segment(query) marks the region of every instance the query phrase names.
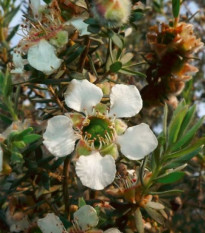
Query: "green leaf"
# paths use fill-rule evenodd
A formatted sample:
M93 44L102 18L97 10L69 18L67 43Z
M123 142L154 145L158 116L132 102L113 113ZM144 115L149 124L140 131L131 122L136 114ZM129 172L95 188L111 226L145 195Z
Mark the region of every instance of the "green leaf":
M146 206L154 209L160 210L165 208L165 206L158 202L153 202L151 201L147 203Z
M48 172L43 172L41 176L41 183L45 189L49 191L50 187L50 178L48 174Z
M13 28L8 36L6 40L7 40L8 43L15 35L18 30L19 26L20 25L17 25L14 27Z
M121 61L123 65L128 63L130 60L131 62L131 60L133 57L134 56L133 53L127 53L123 56L122 57L120 60Z
M94 34L97 34L100 30L100 26L98 25L89 25L87 29L88 31Z
M152 208L146 207L147 206L144 207L146 211L150 216L151 217L157 222L161 224L162 226L164 223L164 217L158 212Z
M85 205L86 205L86 203L83 197L81 198L79 198L78 201L78 206L79 208Z
M134 218L135 216L135 222L137 230L139 233L144 233L144 225L142 215L140 209L141 208L137 208L135 212Z
M192 145L185 148L177 152L170 154L164 156L164 159L167 160L176 158L180 158L182 156L187 155L193 152L196 152L201 146L205 144L205 137L203 137L199 139L194 143Z
M190 107L187 112L186 116L185 116L180 129L179 136L179 137L183 135L185 133L189 126L191 124L196 111L196 105L194 105Z
M86 22L84 23L91 25L99 25L99 22L94 18L89 18L83 21Z
M163 131L166 138L167 136L167 126L168 112L168 107L166 103L165 104L164 109L163 124Z
M169 126L168 135L168 145L170 146L174 143L175 143L178 137L178 136L180 129L182 123L185 116L187 112L188 108L187 106L186 106L182 108L177 114L172 117L172 120Z
M20 5L14 9L6 14L3 21L3 26L6 26L4 27L8 26L11 21L15 15L16 15L20 8Z
M23 141L27 144L32 143L40 139L41 137L41 135L35 134L29 134L31 135L27 135L22 138Z
M186 134L187 135L182 136L182 138L176 143L172 146L171 147L171 151L175 151L182 147L182 146L186 144L191 141L197 131L201 126L203 123L205 118L204 117L200 119Z
M179 16L180 8L180 0L172 0L172 12L174 17L177 18Z
M131 70L124 68L122 68L119 72L123 74L134 75L139 76L145 78L146 78L146 75L143 73L136 71Z
M17 152L12 152L11 157L11 162L12 164L23 163L24 161L22 154Z
M21 149L25 147L26 145L24 141L15 141L13 142L13 146L14 146L19 149Z
M176 159L174 159L167 163L163 168L165 170L175 168L180 166L188 162L189 161L201 151L201 148L199 148L195 150L190 153L186 154L185 155L180 157Z
M111 72L115 72L115 73L119 71L122 67L122 63L118 61L117 61L110 66L110 70Z
M66 59L66 64L70 64L72 62L78 57L79 57L84 50L85 48L85 46L81 45L73 52L73 53L69 55L67 61Z
M25 135L26 137L26 135L31 133L33 130L33 128L31 127L28 128L20 132L14 132L9 135L12 141L13 140L17 140L15 141L22 140Z
M185 191L181 190L168 190L168 191L150 192L149 194L153 195L166 196L171 196L176 195L180 193L183 193Z
M3 84L3 96L4 98L8 98L11 94L12 90L12 85L11 76L8 74L7 73L4 77Z
M112 32L111 35L111 37L110 37L114 44L121 49L124 47L124 44L120 36L116 33Z
M184 172L178 171L171 173L167 175L161 176L160 178L156 178L156 181L159 183L166 184L173 183L179 180L184 176Z

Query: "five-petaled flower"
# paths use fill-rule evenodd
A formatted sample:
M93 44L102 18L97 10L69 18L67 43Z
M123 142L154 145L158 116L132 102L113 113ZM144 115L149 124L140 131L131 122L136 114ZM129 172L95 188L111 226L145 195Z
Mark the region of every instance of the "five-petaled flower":
M55 116L48 120L47 128L43 136L44 140L44 144L51 153L58 157L65 156L74 151L76 141L78 140L76 148L76 152L78 159L76 163L76 172L83 185L96 190L101 190L113 182L116 172L115 160L118 156L118 147L125 157L131 160L138 160L142 159L157 147L158 142L155 136L147 124L143 123L127 128L126 123L118 118L126 118L134 116L142 109L142 100L139 92L134 85L117 84L111 89L110 98L110 103L109 112L107 105L100 103L103 96L103 92L100 88L86 80L77 80L73 79L70 84L65 94L65 102L68 107L81 113L70 113L68 116L64 115Z

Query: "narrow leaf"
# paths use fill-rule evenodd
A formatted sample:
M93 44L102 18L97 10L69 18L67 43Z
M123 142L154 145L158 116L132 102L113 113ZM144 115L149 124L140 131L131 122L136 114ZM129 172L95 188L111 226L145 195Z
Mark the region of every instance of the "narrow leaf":
M179 16L180 6L180 0L172 0L172 12L174 17L177 18Z
M142 215L140 209L141 208L137 208L135 212L135 220L137 231L140 233L144 233L144 225Z
M157 182L159 183L166 184L173 183L179 180L184 176L184 172L178 171L177 172L173 172L167 175L163 176L160 176L162 177L156 179Z
M162 226L164 223L164 219L162 215L160 213L153 209L145 206L145 209L146 211L150 216L151 217L157 222L161 224Z

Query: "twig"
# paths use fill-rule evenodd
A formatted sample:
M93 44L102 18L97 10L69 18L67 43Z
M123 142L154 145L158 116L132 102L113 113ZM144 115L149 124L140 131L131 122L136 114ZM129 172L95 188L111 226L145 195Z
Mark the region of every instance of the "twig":
M81 56L79 64L79 68L80 72L82 72L84 67L85 63L88 53L90 46L91 41L89 37L86 37L85 40L86 47L84 51Z
M65 112L66 110L58 97L58 96L55 92L52 86L50 85L49 84L48 89L55 99L60 108L61 108L62 112Z
M70 218L69 213L69 201L68 186L68 182L70 167L70 158L71 157L67 156L64 162L63 173L64 180L63 181L63 193L65 208L65 214L67 215L66 217Z

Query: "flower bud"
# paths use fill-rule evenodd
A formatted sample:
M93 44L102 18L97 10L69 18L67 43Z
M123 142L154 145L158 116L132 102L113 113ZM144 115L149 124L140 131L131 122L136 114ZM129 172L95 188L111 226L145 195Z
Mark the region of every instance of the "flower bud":
M128 21L131 11L131 4L130 0L95 0L97 1L92 1L92 10L94 17L96 17L102 25L106 26L110 28L115 27L119 27L126 23Z

